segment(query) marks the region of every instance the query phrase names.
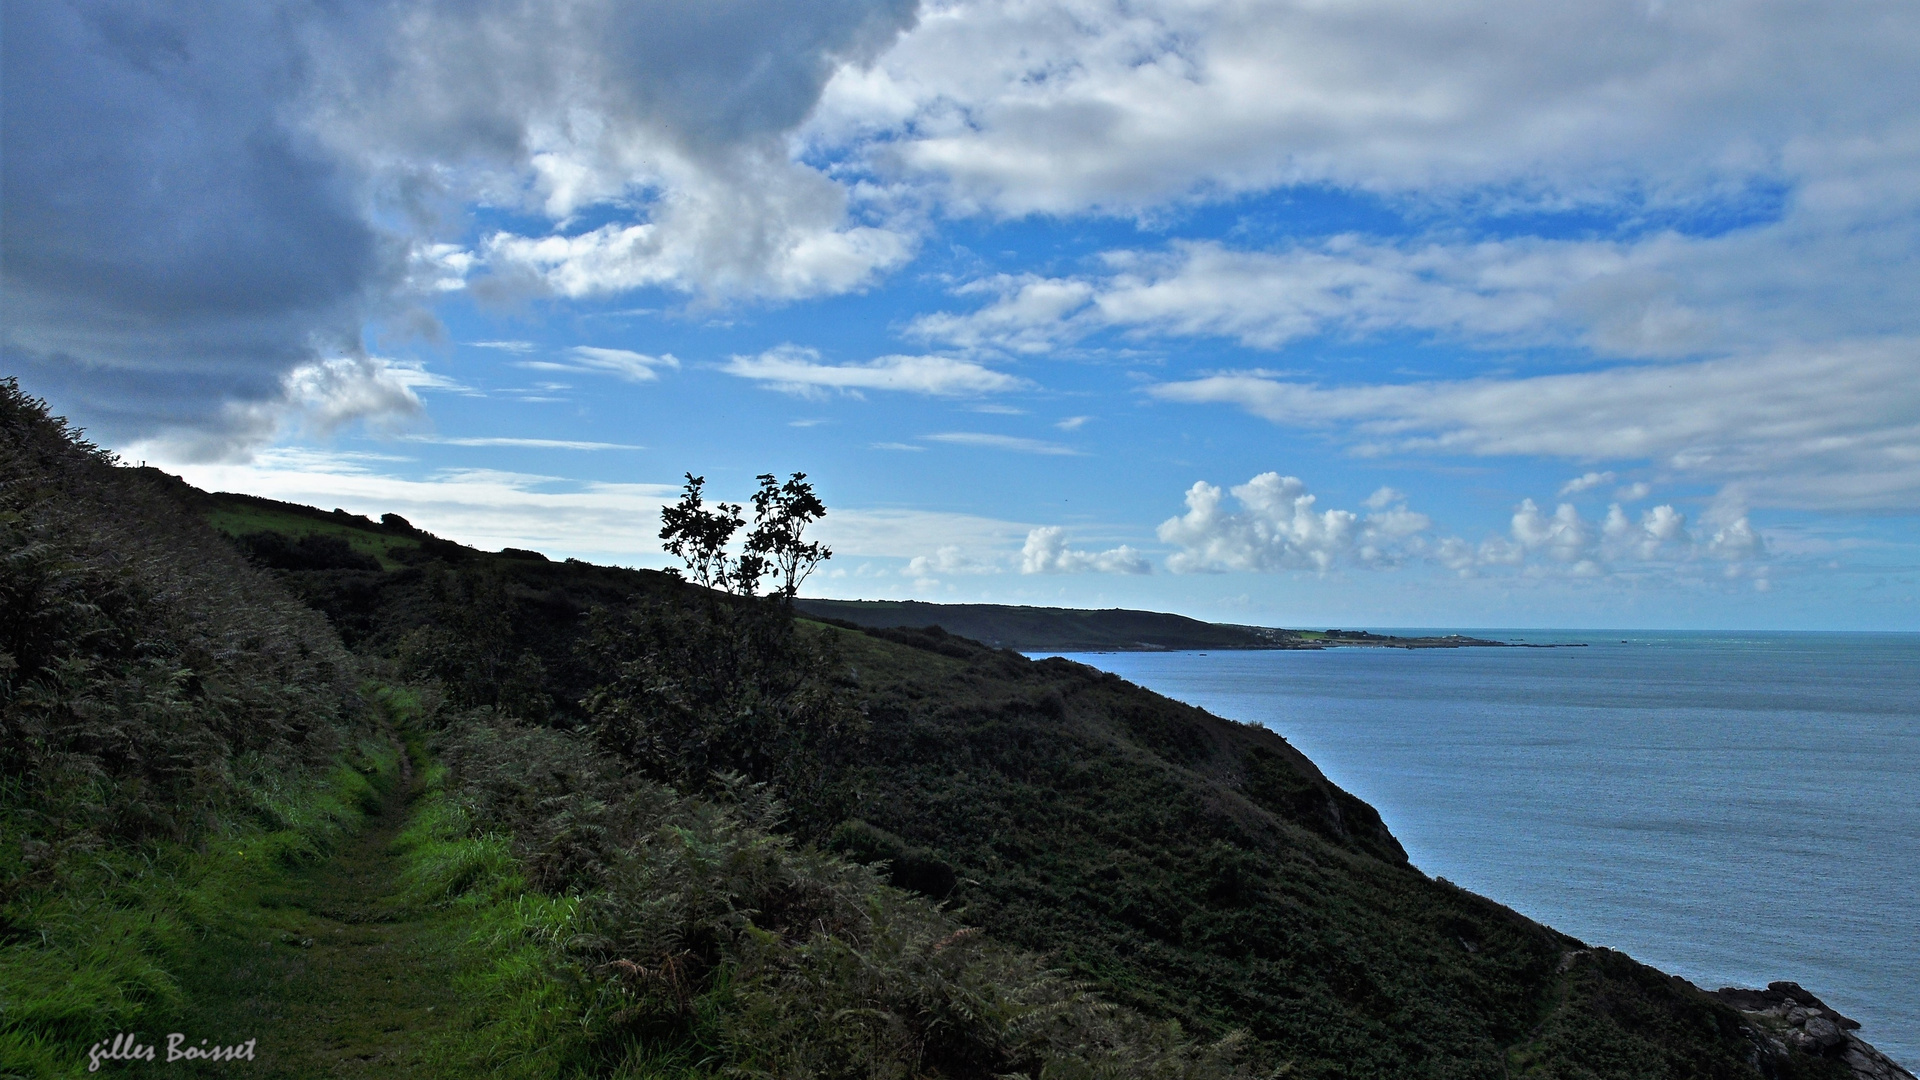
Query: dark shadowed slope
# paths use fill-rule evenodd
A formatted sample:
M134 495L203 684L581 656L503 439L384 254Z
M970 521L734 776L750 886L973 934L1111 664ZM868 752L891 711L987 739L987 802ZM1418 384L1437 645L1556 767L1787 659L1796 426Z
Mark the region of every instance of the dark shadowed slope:
M933 896L998 939L1041 952L1109 997L1206 1035L1244 1028L1258 1059L1293 1076L1787 1077L1848 1075L1836 1057L1776 1047L1766 1024L1616 953L1586 946L1412 868L1373 809L1336 787L1272 731L1222 720L1069 661L1033 661L937 630L864 630L813 624L801 630L833 648L838 694L861 719L827 756L805 763L806 786L785 790L794 838L886 864L895 884ZM199 493L178 485L175 493L222 525L290 590L327 615L364 658L434 684L447 703L443 717L511 717L590 734L597 715L582 702L624 692L591 641L592 613L698 611L703 600L667 575L546 561L528 553L482 553L437 540L406 525ZM750 724L724 750L777 782L794 772L775 754L754 754Z

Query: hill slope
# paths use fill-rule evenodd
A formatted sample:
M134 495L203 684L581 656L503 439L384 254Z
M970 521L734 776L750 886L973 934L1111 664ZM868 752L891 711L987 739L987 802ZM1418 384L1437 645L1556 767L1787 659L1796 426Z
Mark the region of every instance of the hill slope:
M932 895L997 937L1044 953L1113 998L1201 1033L1245 1029L1266 1066L1298 1076L1754 1077L1848 1075L1837 1059L1782 1050L1751 1017L1615 952L1586 946L1413 868L1374 810L1332 784L1274 732L1223 720L1065 660L1033 662L942 630L818 628L814 632L833 650L841 687L864 719L859 738L841 743L802 789L788 790L797 837L888 864L895 883ZM394 570L309 564L282 555L282 576L365 650L405 660L408 642L451 616L494 657L493 670L524 669L549 723L590 728L589 698L607 686L608 670L588 658L590 609L634 611L685 603L690 590L667 575L474 552L427 539ZM363 523L368 536L395 537L400 526ZM445 682L459 691L467 669L451 664Z
M489 940L527 943L505 961L536 1036L564 997L628 1056L588 1046L568 1066L593 1075L631 1067L647 1046L678 1047L670 1075L706 1075L698 1054L722 1054L753 1075L776 1049L820 1075L1237 1075L1231 1058L1294 1077L1846 1077L1841 1044L1793 1043L1785 1020L1754 1016L1608 950L1588 947L1413 868L1381 819L1270 730L1223 720L1066 660L1034 661L938 630L862 629L789 621L777 607L717 598L663 574L464 549L408 525L195 490L167 477L91 462L88 483L148 494L97 503L132 529L186 509L223 528L278 589L224 555L192 556L193 528L148 531L160 559L217 568L198 602L244 611L264 597L277 626L301 624L278 588L320 611L356 654L349 665L423 685L451 772L428 880L500 921ZM263 703L192 689L226 737L280 756L287 774L324 765L349 727L302 730ZM307 628L287 671L350 708L332 635ZM1185 1030L1146 1027L1090 1004L1007 946L1038 952L1112 1001ZM36 927L51 880L13 884L15 927ZM578 912L580 931L510 930L541 910ZM787 801L782 836L764 796L740 794L755 779ZM225 649L211 663L242 666L271 636ZM9 717L40 700L9 681ZM183 839L221 826L171 818ZM30 779L50 780L49 766L19 759ZM208 609L194 625L220 627L233 617ZM64 519L33 511L56 541ZM8 490L32 471L16 453ZM873 871L909 893L874 889ZM9 956L38 956L24 939Z

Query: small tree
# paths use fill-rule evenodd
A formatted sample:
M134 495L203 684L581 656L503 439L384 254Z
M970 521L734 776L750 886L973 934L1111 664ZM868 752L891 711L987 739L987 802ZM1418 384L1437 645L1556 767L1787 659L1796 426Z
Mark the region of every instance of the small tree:
M684 562L693 581L701 586L751 593L756 588L759 574L755 574L744 590L738 589L738 569L728 555L726 549L736 531L744 524L739 504L717 503L711 510L703 502L704 478L687 473L681 499L677 504L663 508L660 536L667 550Z
M782 485L771 473L758 476L760 486L754 495L755 525L746 543L748 556L761 559L765 572L774 574L780 596L790 601L806 578L822 562L831 557L832 551L821 543L803 541L803 532L808 525L824 516L825 508L802 473L795 473Z
M772 473L757 476L760 486L752 498L756 518L740 555L731 557L726 550L737 532L745 523L740 504L718 503L710 507L703 501L704 478L688 473L680 502L663 509L661 536L667 550L684 561L691 579L700 585L748 596L757 595L762 578L773 576L777 594L790 601L809 574L833 553L824 544L804 540L805 527L824 516L825 508L802 473L795 473L783 484Z

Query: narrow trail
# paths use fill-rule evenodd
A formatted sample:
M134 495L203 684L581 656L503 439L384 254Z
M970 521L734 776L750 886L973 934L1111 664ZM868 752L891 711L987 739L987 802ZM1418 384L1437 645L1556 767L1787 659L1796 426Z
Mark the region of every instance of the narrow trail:
M465 1071L428 1057L439 1037L461 1023L461 1003L454 986L458 940L443 921L395 905L402 860L391 848L407 817L409 775L386 800L381 811L322 864L291 872L284 888L261 896L257 909L233 913L227 924L198 943L192 963L179 974L184 1006L156 1032L142 1033L164 1060L168 1032L186 1034L185 1046L218 1046L257 1040L253 1062L158 1062L138 1067L142 1074L281 1077L402 1077L454 1075Z

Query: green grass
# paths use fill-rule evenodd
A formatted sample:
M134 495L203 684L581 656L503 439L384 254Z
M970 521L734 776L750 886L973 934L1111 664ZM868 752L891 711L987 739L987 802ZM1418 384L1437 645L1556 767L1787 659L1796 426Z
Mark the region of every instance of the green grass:
M229 503L217 505L205 513L205 520L218 531L236 537L258 532L276 532L295 538L316 534L341 538L357 552L379 559L383 569L393 570L402 565L395 557L395 551L415 549L419 546L416 540L366 528L347 521L337 521L250 505Z
M169 1031L217 1046L257 1040L250 1072L262 1076L459 1075L461 1070L438 1057L458 1041L446 1033L466 1021L453 970L471 933L462 914L404 902L403 858L396 844L406 813L405 767L391 744L369 742L324 778L257 793L260 825L232 830L199 846L100 854L86 879L27 905L26 934L0 952L0 1078L71 1076L86 1070L88 1048L125 1031L156 1047L158 1060L142 1067L162 1075L197 1075L241 1066L164 1061Z

